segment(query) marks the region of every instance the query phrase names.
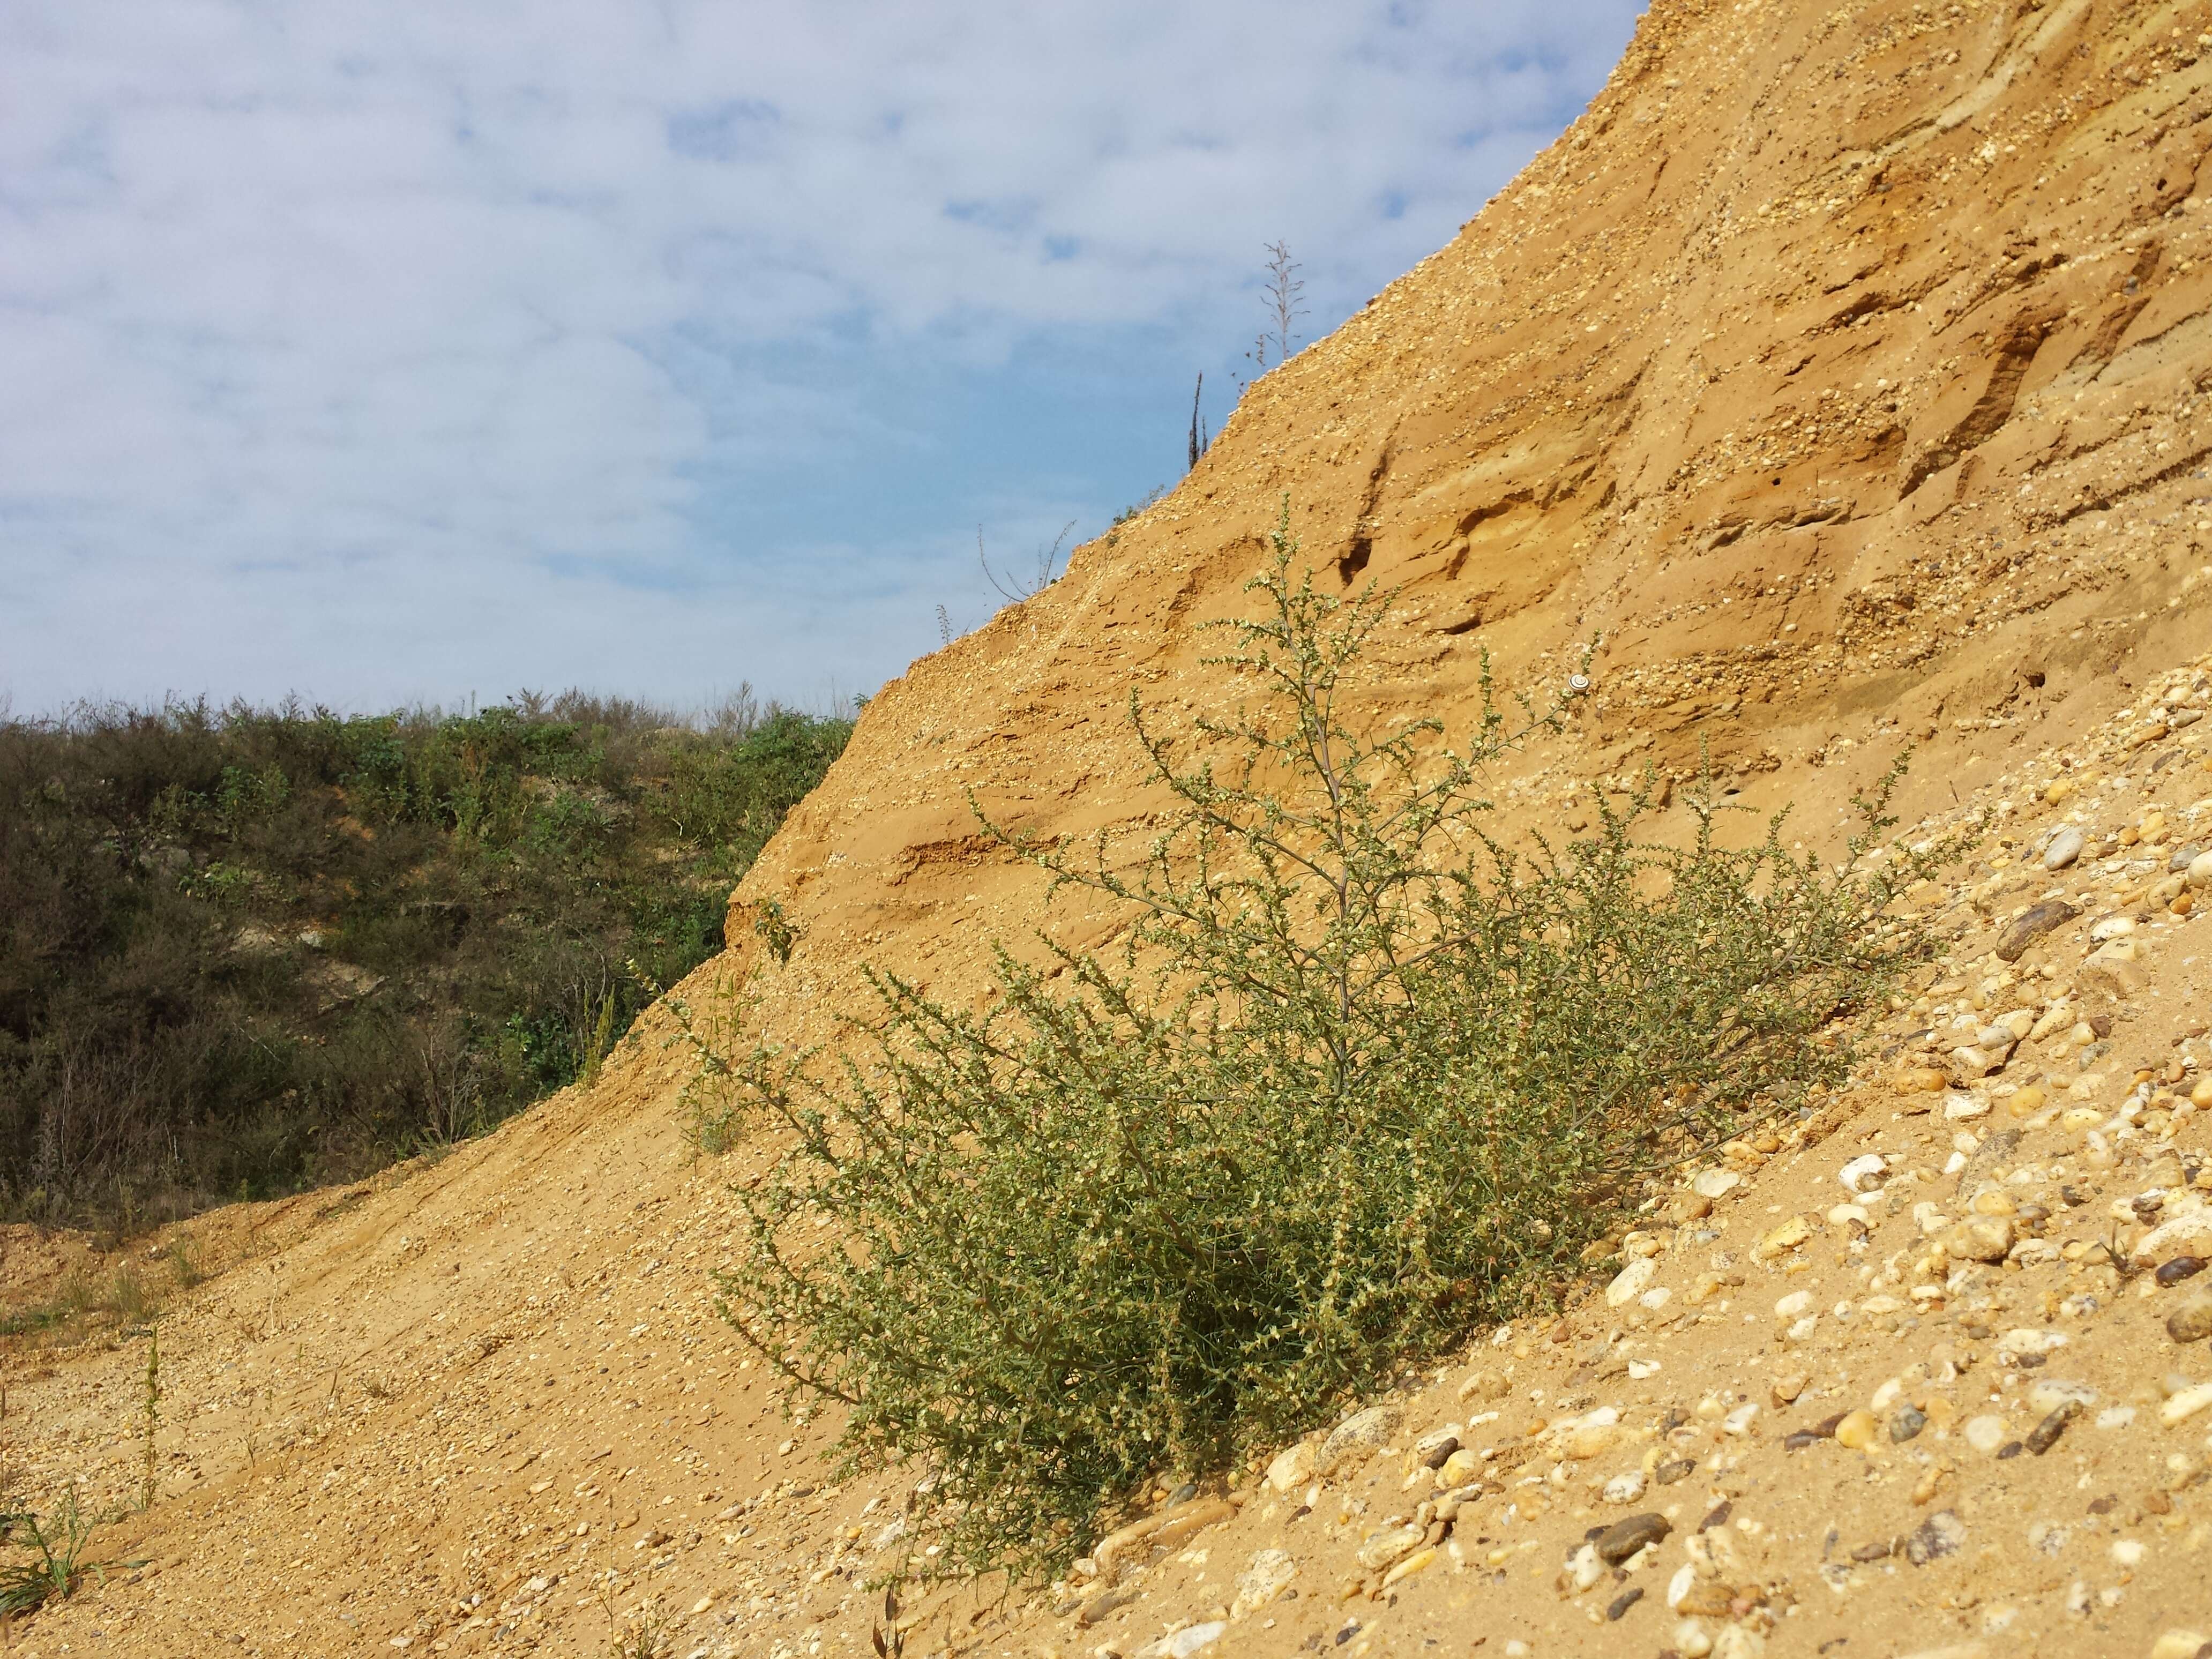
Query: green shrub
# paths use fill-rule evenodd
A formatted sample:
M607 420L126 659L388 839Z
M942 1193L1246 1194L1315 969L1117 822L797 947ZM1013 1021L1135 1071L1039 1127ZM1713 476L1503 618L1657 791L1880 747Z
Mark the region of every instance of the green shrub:
M1487 696L1459 753L1431 720L1370 736L1348 712L1358 662L1385 601L1338 601L1294 578L1286 518L1270 567L1249 586L1266 604L1220 662L1255 694L1252 708L1201 727L1188 753L1130 708L1140 747L1177 810L1139 858L1118 845L1046 846L993 830L1052 878L1124 902L1135 925L1111 961L1042 941L1035 963L1001 950L988 1012L945 1006L891 973L874 975L883 1018L832 1055L759 1050L723 1063L778 1152L742 1193L749 1232L722 1284L726 1316L801 1392L842 1403L849 1463L916 1457L930 1473L921 1501L944 1549L933 1571L1052 1568L1077 1553L1109 1511L1164 1474L1207 1475L1304 1431L1408 1362L1548 1291L1655 1167L1786 1105L1847 1059L1831 1028L1923 948L1881 913L1944 849L1868 856L1887 821L1879 799L1839 872L1784 849L1778 820L1748 848L1723 846L1705 802L1686 848L1638 838L1649 793L1604 808L1597 832L1562 848L1509 844L1490 828L1482 770L1566 714L1525 702L1511 720Z
M702 721L613 700L528 694L464 716L420 709L361 718L294 708L83 708L56 720L0 720L0 1218L140 1227L233 1197L264 1197L359 1176L417 1149L441 1149L594 1070L647 1000L625 963L672 983L720 950L726 896L774 830L841 750L851 722L759 707L742 694Z

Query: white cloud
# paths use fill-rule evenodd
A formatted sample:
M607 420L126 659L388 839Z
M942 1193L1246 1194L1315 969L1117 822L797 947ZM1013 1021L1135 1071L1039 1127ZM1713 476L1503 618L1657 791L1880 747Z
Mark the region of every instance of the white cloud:
M1282 236L1304 259L1316 331L1443 241L1601 80L1631 21L1620 0L1446 6L1318 0L1118 5L708 4L702 0L443 0L435 7L364 8L332 0L15 0L0 24L0 687L22 709L88 691L285 690L376 699L564 678L673 695L746 675L803 694L824 672L872 682L935 635L926 592L977 599L967 526L987 508L1018 539L1127 489L1127 442L1040 466L1033 421L1009 414L988 443L993 398L1033 410L1077 356L1125 374L1230 365L1255 328L1260 244ZM905 493L898 514L869 495L880 477Z

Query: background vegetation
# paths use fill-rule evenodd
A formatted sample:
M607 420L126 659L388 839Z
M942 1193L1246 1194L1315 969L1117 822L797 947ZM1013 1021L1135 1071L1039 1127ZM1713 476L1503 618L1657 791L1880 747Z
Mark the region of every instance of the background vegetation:
M1126 905L1134 925L1112 960L1053 946L999 957L999 995L975 1012L879 974L880 1016L830 1053L732 1054L702 1073L726 1100L770 1124L774 1163L740 1188L750 1237L723 1283L727 1316L799 1390L845 1407L844 1450L855 1463L915 1458L930 1472L918 1498L945 1546L937 1570L1056 1567L1154 1480L1208 1476L1297 1436L1418 1358L1546 1292L1640 1193L1639 1177L1796 1100L1848 1060L1836 1026L1925 947L1884 910L1949 848L1874 853L1883 802L1867 801L1865 834L1839 867L1786 849L1777 821L1744 848L1724 845L1705 800L1686 835L1648 836L1642 796L1608 803L1597 833L1559 848L1497 838L1480 787L1486 767L1564 717L1556 708L1482 708L1455 752L1434 721L1375 731L1352 717L1359 656L1385 601L1341 602L1296 576L1285 528L1224 665L1249 689L1250 708L1176 744L1130 709L1138 747L1176 810L1150 846L1006 844L1049 874Z
M645 996L624 964L670 984L718 950L729 888L845 744L851 722L757 706L748 694L688 722L641 703L533 693L466 716L419 711L360 718L299 708L84 708L61 720L0 722L0 1217L134 1227L225 1200L267 1196L364 1173L395 1158L478 1132L591 1068L627 1028Z

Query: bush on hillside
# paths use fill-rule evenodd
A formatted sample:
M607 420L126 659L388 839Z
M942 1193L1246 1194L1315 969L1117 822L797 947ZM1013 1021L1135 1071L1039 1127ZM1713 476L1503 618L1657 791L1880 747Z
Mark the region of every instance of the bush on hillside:
M628 1026L645 995L624 964L672 982L720 949L726 895L779 823L841 750L850 724L733 701L708 721L683 725L655 708L566 693L452 717L425 711L359 718L295 708L85 708L59 721L0 721L0 1217L136 1225L228 1198L267 1196L366 1173L397 1156L473 1133L580 1075Z
M1633 1195L1636 1177L1784 1106L1847 1060L1830 1030L1923 948L1882 912L1942 852L1869 855L1887 823L1878 799L1842 868L1785 849L1777 821L1749 848L1724 846L1704 802L1686 847L1640 837L1648 795L1604 807L1597 831L1564 848L1508 844L1488 828L1482 771L1562 716L1524 703L1511 720L1486 696L1461 751L1428 720L1370 735L1346 712L1362 649L1384 612L1381 598L1339 602L1297 578L1285 525L1224 664L1255 696L1249 711L1201 726L1188 753L1130 708L1137 739L1176 811L1141 857L1000 837L1052 878L1126 903L1133 920L1127 951L1109 960L1042 941L1037 963L1000 951L988 1012L947 1006L890 972L874 975L883 1018L833 1055L755 1051L727 1071L770 1127L771 1164L741 1188L749 1233L723 1283L726 1316L804 1393L844 1407L843 1452L856 1464L918 1457L945 1569L1053 1568L1079 1552L1109 1511L1164 1474L1206 1476L1304 1432L1346 1401L1547 1287Z

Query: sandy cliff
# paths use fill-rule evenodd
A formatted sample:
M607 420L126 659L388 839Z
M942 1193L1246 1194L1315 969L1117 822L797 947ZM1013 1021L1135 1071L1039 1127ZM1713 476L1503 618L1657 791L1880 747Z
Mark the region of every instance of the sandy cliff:
M1060 833L1143 819L1122 709L1133 689L1172 725L1225 697L1193 624L1231 612L1279 509L1334 580L1398 588L1376 708L1468 717L1484 652L1509 686L1556 682L1594 640L1595 689L1571 731L1501 780L1505 810L1528 823L1575 823L1591 788L1646 766L1687 776L1701 749L1746 803L1796 802L1808 839L1910 738L1915 817L2003 805L2000 836L1930 907L1956 944L1937 976L1875 1034L1861 1085L1650 1217L1632 1293L1499 1334L1396 1401L1364 1451L1186 1515L1088 1583L920 1604L908 1653L1486 1652L1971 1653L2191 1653L2209 1634L2206 1419L2185 1410L2212 1360L2163 1324L2201 1279L2161 1286L2135 1254L2186 1255L2204 1139L2191 1103L2212 967L2166 867L2212 811L2197 725L2212 556L2212 5L1661 3L1588 113L1443 249L1251 390L1210 453L1170 497L1079 554L1054 588L921 664L872 703L850 749L734 897L730 953L689 988L781 1037L819 1037L873 960L956 995L981 992L987 942L1035 926L1039 883L977 837L966 793L1021 826ZM201 1224L217 1273L166 1320L159 1504L102 1533L111 1578L9 1634L21 1653L600 1652L643 1602L659 1605L675 1653L793 1656L866 1650L872 1574L898 1562L898 1480L825 1484L823 1424L786 1420L711 1309L735 1162L687 1157L661 1020L590 1091L572 1091L432 1167ZM4 1457L32 1497L74 1480L100 1504L135 1491L142 1341L5 1351ZM1946 1092L1913 1085L1984 1020L2027 1016L2008 1066ZM2079 913L2016 961L1987 955L2011 915L2053 893ZM799 933L788 963L769 960L750 924L772 899ZM2075 862L2045 870L2041 838L2070 818L2086 832ZM1464 1443L1449 1487L1422 1464L1430 1430ZM19 1290L61 1258L49 1247L10 1255ZM1841 1169L1872 1153L1884 1171L1846 1192ZM2004 1229L1991 1254L1951 1228Z

